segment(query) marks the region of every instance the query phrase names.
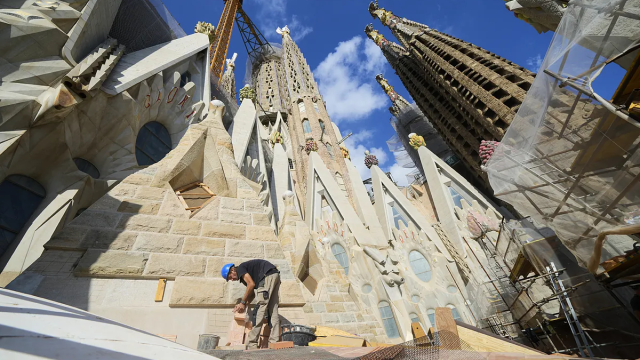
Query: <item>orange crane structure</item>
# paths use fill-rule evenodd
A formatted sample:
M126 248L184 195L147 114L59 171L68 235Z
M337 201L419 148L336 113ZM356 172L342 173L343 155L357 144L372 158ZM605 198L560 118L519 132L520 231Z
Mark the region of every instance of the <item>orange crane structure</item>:
M210 66L212 76L218 84L222 77L226 57L228 50L233 29L234 18L244 42L245 47L252 62L266 49L272 51L271 47L262 34L244 11L242 7L243 0L225 0L225 6L216 29L214 41L210 44L210 57L211 61Z

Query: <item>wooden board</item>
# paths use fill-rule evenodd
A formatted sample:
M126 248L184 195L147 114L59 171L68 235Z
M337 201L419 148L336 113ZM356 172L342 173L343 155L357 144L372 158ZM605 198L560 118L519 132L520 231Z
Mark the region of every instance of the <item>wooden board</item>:
M333 336L329 336L325 338L320 338L310 343L309 342L309 346L322 347L366 347L366 342L363 338L355 337Z
M411 325L413 335L414 339L416 339L426 337L426 334L424 330L419 322L413 322Z
M165 290L167 279L159 279L156 293L155 298L155 302L162 302L163 300Z
M461 326L457 326L457 330L461 341L466 345L479 352L502 352L526 354L537 355L541 355L541 352L521 345L512 343L501 339L496 336L492 336Z
M454 319L450 308L446 307L439 307L435 309L435 316L440 343L442 348L454 350L460 350L460 339L458 335L457 325Z

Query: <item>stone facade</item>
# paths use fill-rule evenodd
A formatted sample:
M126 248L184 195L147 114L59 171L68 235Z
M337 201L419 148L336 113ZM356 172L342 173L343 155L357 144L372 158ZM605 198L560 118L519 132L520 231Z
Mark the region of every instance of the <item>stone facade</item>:
M479 47L404 18L400 18L372 3L369 9L372 15L389 28L402 45L391 43L369 25L365 31L370 38L378 44L421 110L429 119L451 148L473 174L474 179L490 189L486 174L480 168L479 146L481 140L500 140L509 126L533 81L534 74L522 67Z

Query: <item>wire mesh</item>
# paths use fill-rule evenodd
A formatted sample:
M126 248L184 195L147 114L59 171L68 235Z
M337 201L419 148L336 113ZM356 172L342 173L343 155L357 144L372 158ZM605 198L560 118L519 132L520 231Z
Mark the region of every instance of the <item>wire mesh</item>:
M434 339L430 339L428 336L408 341L404 343L384 348L370 353L361 357L355 358L361 360L401 360L408 359L425 360L448 359L484 359L485 357L462 340L456 335L450 332L444 331L439 331L434 334Z
M602 230L625 224L624 218L638 210L640 203L640 154L637 150L640 144L640 123L620 110L594 92L592 83L605 66L621 66L627 70L635 55L625 56L614 63L606 64L640 38L640 0L584 0L571 2L558 29L536 79L498 148L487 165L489 179L497 197L510 203L521 213L531 215L537 222L551 227L562 241L583 264L587 262L593 250L595 236ZM616 244L604 243L603 260L618 255L632 246L632 240L621 238Z

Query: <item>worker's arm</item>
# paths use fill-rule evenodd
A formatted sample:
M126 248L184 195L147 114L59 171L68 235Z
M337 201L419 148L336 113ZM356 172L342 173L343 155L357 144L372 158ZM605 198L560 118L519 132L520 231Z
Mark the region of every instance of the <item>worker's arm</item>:
M245 303L247 303L252 300L254 294L255 284L253 280L250 275L248 273L244 274L243 279L246 284L246 291L242 299ZM241 313L243 313L244 312L246 307L244 303L240 303L235 306L234 311Z

